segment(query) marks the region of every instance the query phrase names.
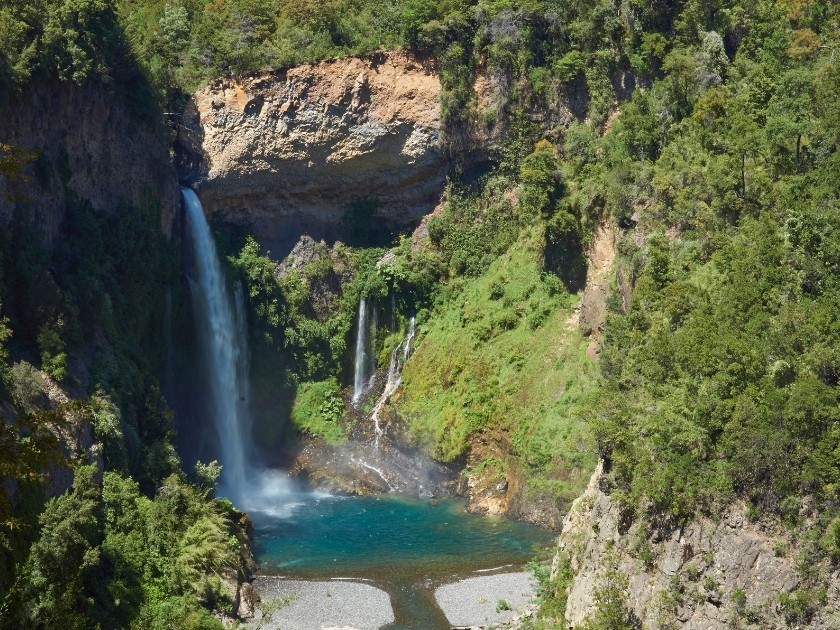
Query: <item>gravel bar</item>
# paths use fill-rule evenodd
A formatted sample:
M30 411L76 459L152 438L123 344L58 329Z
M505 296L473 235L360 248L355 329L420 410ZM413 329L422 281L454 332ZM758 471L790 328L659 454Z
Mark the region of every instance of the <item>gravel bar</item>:
M346 580L314 581L293 580L261 575L254 580L255 589L265 604L278 599L291 598L290 602L272 613L269 620L260 626L265 630L321 630L327 628L351 627L358 630L377 630L395 619L389 595L385 591L364 583ZM257 617L247 625L258 625L261 614L257 611Z
M529 604L536 597L536 584L532 574L525 572L515 572L467 578L454 583L442 586L435 591L435 599L453 627L483 626L512 620L517 614L517 610ZM501 610L500 599L507 603L511 610Z

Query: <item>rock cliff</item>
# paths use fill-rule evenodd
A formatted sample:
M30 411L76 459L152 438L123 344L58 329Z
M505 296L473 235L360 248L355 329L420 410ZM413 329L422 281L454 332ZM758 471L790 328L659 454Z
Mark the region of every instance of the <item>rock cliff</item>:
M568 593L565 622L570 627L579 627L595 607L595 592L604 582L605 571L614 570L628 579L625 593L627 608L645 628L677 627L690 629L752 626L765 627L785 627L793 614L797 615L793 625L835 629L840 601L840 571L827 567L810 567L820 573L828 585L819 607L804 619L785 596L801 603L816 590L812 583L803 582L800 567L801 558L787 532L776 524L751 521L743 504L733 504L717 520L699 518L655 542L636 522L627 529L617 506L604 490L603 464L599 464L584 495L576 500L565 519L554 569L556 575L562 563L568 563L574 578Z
M15 98L0 109L0 142L30 154L33 160L26 170L27 181L10 182L0 173L0 225L8 225L18 213L28 222L42 231L48 244L56 240L66 212L68 190L97 209L112 211L122 202L137 206L151 198L159 199L162 210L162 228L168 236L179 205L178 187L168 150L166 134L141 122L126 104L96 84L88 83L82 86L54 80L34 86L23 96Z
M257 239L270 247L275 255L286 254L302 233L331 238L364 222L364 228L389 230L409 227L432 210L441 197L446 166L438 150L440 127L440 81L430 60L400 50L361 58L343 58L238 80L218 79L196 93L185 108L176 145L176 160L182 179L196 188L206 212L236 223L251 225Z

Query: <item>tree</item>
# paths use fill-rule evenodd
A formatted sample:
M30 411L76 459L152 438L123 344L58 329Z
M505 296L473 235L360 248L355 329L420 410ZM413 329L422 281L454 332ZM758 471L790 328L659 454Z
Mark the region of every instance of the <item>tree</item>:
M21 584L16 594L21 618L20 622L23 626L46 628L81 628L87 626L86 615L98 593L94 590L95 576L100 564L99 545L102 539L102 527L100 509L100 489L95 479L96 465L79 465L76 469L72 490L50 501L40 518L40 536L31 548L29 556L21 571Z
M814 77L808 69L797 68L784 73L775 94L768 105L766 132L773 149L771 155L777 156L776 160L790 154L792 144L796 168L801 167L803 141L811 132L814 119L815 96L814 91Z
M584 630L635 630L638 625L633 623L633 619L626 603L626 592L628 585L628 579L617 569L614 556L606 558L607 567L603 572L594 591L594 611L584 620Z
M158 52L164 60L163 76L164 84L167 90L171 90L175 83L175 72L182 64L189 44L190 32L190 25L188 13L184 6L167 3L164 9L164 14L159 20L159 44Z

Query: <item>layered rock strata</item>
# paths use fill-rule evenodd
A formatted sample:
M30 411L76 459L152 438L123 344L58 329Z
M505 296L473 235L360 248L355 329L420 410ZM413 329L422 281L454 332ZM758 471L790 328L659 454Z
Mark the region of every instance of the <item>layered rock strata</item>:
M217 80L195 93L185 108L176 145L176 161L183 180L196 187L206 212L231 222L250 225L258 240L274 250L275 257L284 255L302 233L317 237L344 237L354 230L401 229L416 223L440 201L446 166L438 150L440 127L440 81L431 61L399 50L363 58L343 58L245 78Z

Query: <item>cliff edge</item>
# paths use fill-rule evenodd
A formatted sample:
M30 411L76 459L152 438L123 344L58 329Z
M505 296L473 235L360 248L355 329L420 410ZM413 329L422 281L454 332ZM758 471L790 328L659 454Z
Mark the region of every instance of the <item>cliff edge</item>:
M399 229L415 224L438 203L444 185L445 164L438 150L440 127L440 82L432 61L402 50L358 58L347 57L241 79L220 78L194 94L184 111L176 144L176 161L182 180L196 188L206 212L235 223L251 225L258 240L271 246L280 243L290 248L302 233L337 238L350 223L365 222L378 229Z

